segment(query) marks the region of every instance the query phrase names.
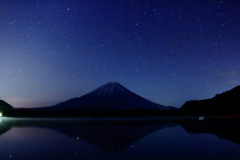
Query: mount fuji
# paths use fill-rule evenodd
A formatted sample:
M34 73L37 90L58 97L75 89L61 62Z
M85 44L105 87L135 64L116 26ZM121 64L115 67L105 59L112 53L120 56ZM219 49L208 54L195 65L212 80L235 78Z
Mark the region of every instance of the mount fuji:
M56 105L47 107L43 107L42 109L58 110L76 110L74 109L81 110L130 110L134 109L149 110L171 110L175 107L168 107L154 103L132 92L118 83L114 82L110 82L96 89L91 92L80 97L74 98L60 103Z

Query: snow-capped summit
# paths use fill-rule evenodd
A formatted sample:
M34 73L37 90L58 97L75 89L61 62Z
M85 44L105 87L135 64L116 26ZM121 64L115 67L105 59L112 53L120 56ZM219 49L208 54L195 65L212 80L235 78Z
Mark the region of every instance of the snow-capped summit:
M62 110L73 109L94 110L129 110L133 109L152 110L168 110L169 108L152 102L148 100L143 98L127 89L120 84L116 82L110 82L96 89L91 92L80 97L71 99L50 107L46 107L49 109L55 109Z
M130 92L131 92L120 84L116 82L110 82L104 85L89 93L87 94L91 96L91 95L98 96L96 95L100 96L104 96L117 95L126 94Z

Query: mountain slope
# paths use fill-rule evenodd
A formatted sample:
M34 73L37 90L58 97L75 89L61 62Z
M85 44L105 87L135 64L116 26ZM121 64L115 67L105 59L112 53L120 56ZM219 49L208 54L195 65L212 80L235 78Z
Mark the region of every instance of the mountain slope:
M238 86L228 91L218 94L214 97L210 99L207 99L198 101L196 100L192 101L188 101L179 109L182 111L196 112L213 113L240 113L240 86Z
M7 110L13 109L13 107L9 104L6 102L2 100L0 100L0 112L3 112Z
M143 98L127 89L120 84L115 82L111 82L106 84L87 94L80 97L71 99L50 107L46 107L49 109L56 109L60 110L71 109L97 110L129 110L133 109L154 110L168 110L168 108L164 106L157 104Z

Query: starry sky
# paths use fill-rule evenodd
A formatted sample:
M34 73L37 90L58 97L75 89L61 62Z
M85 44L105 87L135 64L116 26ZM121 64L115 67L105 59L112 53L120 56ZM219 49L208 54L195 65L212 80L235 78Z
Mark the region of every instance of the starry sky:
M229 90L240 84L240 0L234 0L114 0L30 0L0 0L0 98L16 107L38 107L56 104L65 100L83 95L108 82L118 82L130 90L147 99L162 105L180 107L186 100L211 98L216 94Z

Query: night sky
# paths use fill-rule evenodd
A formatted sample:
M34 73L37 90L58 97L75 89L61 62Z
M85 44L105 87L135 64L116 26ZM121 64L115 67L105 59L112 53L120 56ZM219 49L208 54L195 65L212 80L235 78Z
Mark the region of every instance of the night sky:
M170 105L180 107L186 100L211 98L216 94L229 90L240 84L240 0L140 0L51 0L47 1L41 0L1 0L0 6L0 98L16 107L37 107L51 105L76 97L81 96L108 82L118 82L132 91L149 100L166 106Z

